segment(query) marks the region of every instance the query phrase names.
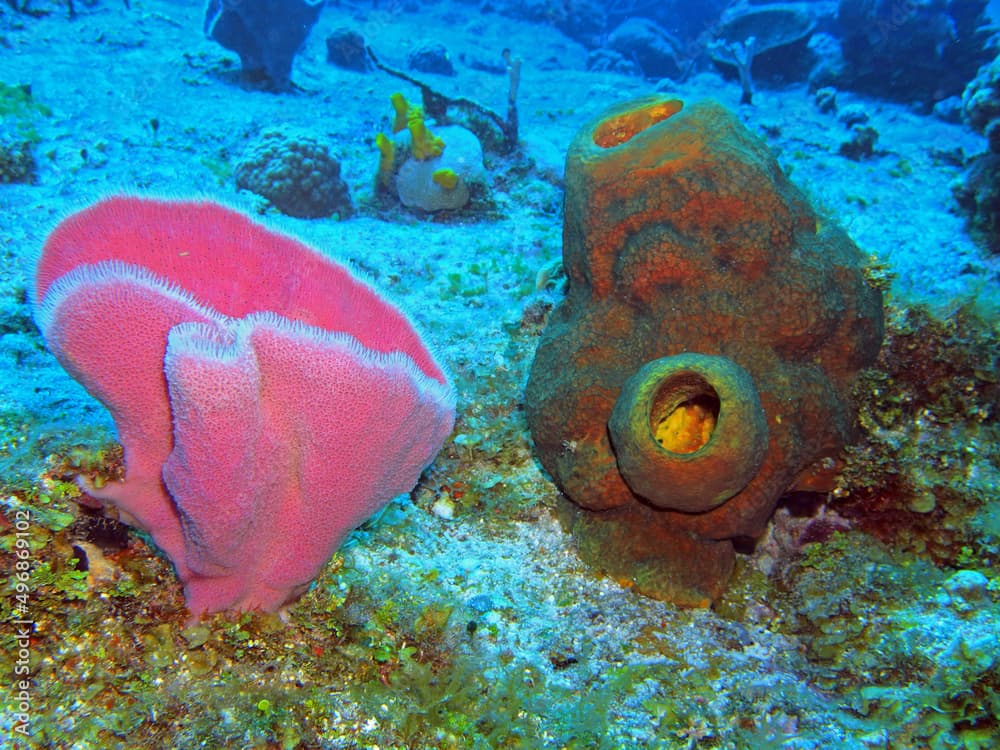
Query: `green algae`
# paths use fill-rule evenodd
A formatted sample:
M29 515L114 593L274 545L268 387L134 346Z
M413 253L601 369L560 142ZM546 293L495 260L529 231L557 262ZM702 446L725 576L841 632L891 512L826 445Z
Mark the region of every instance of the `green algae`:
M864 529L893 545L924 553L941 562L954 562L963 549L986 565L1000 555L1000 536L989 531L991 517L998 512L996 489L1000 473L1000 427L997 423L996 404L1000 402L1000 382L996 376L1000 363L1000 334L970 307L961 308L944 319L934 318L925 308L891 308L885 341L878 365L861 380L856 395L862 405L859 417L864 436L846 451L846 464L832 506Z
M33 99L30 85L11 85L0 81L0 183L33 182L36 170L34 148L42 140L37 130L38 119L51 116L51 110Z
M0 122L13 123L13 130L19 135L28 139L31 143L36 144L41 140L34 126L37 117L49 117L52 113L50 108L38 102L33 98L30 86L22 85L13 85L0 81Z
M976 739L1000 730L999 680L993 666L1000 661L1000 647L991 639L984 640L982 635L999 626L1000 616L995 595L970 616L950 605L939 593L945 574L926 559L889 550L871 536L842 532L823 544L810 545L783 573L783 593L775 600L785 629L803 639L816 670L816 685L843 695L857 714L873 721L876 726L904 726L914 745L932 747L985 747Z

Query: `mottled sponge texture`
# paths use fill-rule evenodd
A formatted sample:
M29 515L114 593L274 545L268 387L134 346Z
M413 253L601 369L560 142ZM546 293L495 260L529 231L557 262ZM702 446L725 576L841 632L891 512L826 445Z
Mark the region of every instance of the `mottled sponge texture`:
M149 533L174 564L193 616L228 609L276 610L299 596L349 532L395 496L411 490L454 426L455 396L447 377L406 316L347 270L294 239L270 231L234 211L209 202L172 202L118 197L103 201L63 221L47 239L36 273L36 319L48 345L69 373L112 412L125 453L126 479L100 488L85 486L90 495L119 509L122 518Z
M657 96L620 103L584 126L570 145L567 156L563 259L569 281L567 296L554 311L538 348L526 390L526 415L541 462L574 505L568 509L578 547L585 559L618 576L631 579L639 591L683 604L704 605L719 597L734 566L734 540L762 533L781 495L816 471L830 468L854 433L855 415L850 393L857 371L874 363L883 336L882 294L866 280L863 253L836 224L818 215L782 171L765 143L744 128L737 116L713 101L695 102Z

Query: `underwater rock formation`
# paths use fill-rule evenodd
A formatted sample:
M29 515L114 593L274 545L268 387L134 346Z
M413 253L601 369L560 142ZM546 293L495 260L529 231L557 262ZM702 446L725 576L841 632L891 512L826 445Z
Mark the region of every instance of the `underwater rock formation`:
M683 72L681 44L662 28L648 19L634 17L626 20L608 35L608 48L636 64L645 77L680 79Z
M366 45L364 38L360 33L352 29L344 27L338 27L326 38L327 56L327 62L346 70L352 70L358 72L366 72L370 67L370 63L365 49Z
M569 281L567 296L551 316L534 360L526 392L527 415L538 457L574 505L566 504L567 517L584 559L616 575L631 578L642 593L688 605L704 605L721 594L734 563L733 539L760 534L780 497L803 474L834 459L855 428L849 393L854 375L877 357L883 330L881 294L864 278L862 254L842 230L818 217L782 172L766 145L747 131L729 111L711 101L689 105L676 99L649 97L617 105L582 129L567 155L563 258Z
M986 16L987 0L962 0L958 2L942 2L936 0L839 0L838 13L844 68L834 79L823 84L834 83L840 88L907 103L918 101L928 105L952 95L957 95L991 55L988 40L992 32Z
M208 0L204 28L206 35L228 49L237 53L241 61L242 74L245 81L281 91L289 88L293 61L318 19L326 0Z
M982 66L975 77L966 87L962 97L962 109L965 119L972 128L986 137L989 151L975 156L969 162L962 178L956 181L951 188L959 206L967 216L972 235L993 253L1000 253L1000 55L987 64Z
M973 157L961 178L957 179L951 186L953 195L959 207L966 216L970 233L975 240L993 254L1000 254L1000 154L990 151Z
M414 49L410 51L407 57L407 63L409 68L414 71L446 76L456 76L456 71L446 46L438 42L424 42Z
M124 451L126 473L123 482L84 487L89 495L117 508L125 521L149 532L174 565L193 616L228 609L276 610L302 593L349 532L395 496L411 489L453 428L455 406L453 387L405 315L345 269L290 237L271 232L234 211L209 202L172 202L112 197L64 220L49 237L36 271L36 319L48 345L69 373L112 412Z
M17 140L5 137L7 134L0 128L0 184L17 183L31 184L34 180L37 168L33 146L28 140Z
M1000 56L996 56L990 63L982 65L975 77L967 85L962 95L962 105L963 113L970 127L990 138L991 150L1000 152L1000 138L989 136L992 131L1000 131Z

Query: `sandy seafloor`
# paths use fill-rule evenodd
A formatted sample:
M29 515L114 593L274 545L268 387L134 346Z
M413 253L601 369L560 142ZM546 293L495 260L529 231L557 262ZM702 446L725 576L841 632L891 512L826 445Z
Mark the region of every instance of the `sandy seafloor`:
M942 585L951 573L920 562L867 561L869 578L885 580L920 568L919 585L875 586L886 593L857 618L902 623L897 630L928 667L922 673L879 662L873 646L865 666L843 672L812 657L806 635L789 631L767 601L752 602L737 620L712 611L687 611L641 597L584 566L555 518L556 491L533 459L520 403L537 331L524 332L525 309L561 298L560 288L537 288L537 275L560 257L562 160L569 140L585 121L611 103L660 89L691 100L711 96L736 109L750 129L765 136L794 180L828 216L837 217L861 248L891 268L894 305L926 303L942 316L974 297L980 309L996 311L1000 262L974 245L954 209L949 185L961 171L934 157L934 150L982 151L984 141L968 129L914 113L903 106L840 94L839 104L861 103L880 135L876 157L856 163L836 154L847 133L834 115L820 114L804 86L759 91L752 107L738 107L739 87L708 73L678 85L585 71L586 50L549 28L429 5L419 13L329 6L295 62L296 93L278 95L245 90L236 83L236 57L201 35L202 3L134 0L130 10L107 0L67 20L61 12L35 19L0 10L0 80L31 85L33 97L52 111L38 120L38 176L33 185L0 185L0 406L12 481L38 474L51 445L108 439L111 419L59 366L28 320L33 256L58 220L109 193L212 198L262 218L369 276L416 320L454 376L460 401L457 428L423 485L353 536L343 553L356 585L373 601L396 599L416 612L422 602L446 603L451 614L442 636L453 658L438 681L460 665L485 682L472 703L497 715L477 733L462 724L452 694L421 706L406 682L387 675L373 704L307 661L262 665L252 649L203 676L189 670L176 625L177 661L143 684L188 708L168 716L152 710L130 724L100 725L113 710L101 692L136 675L111 673L97 678L42 647L33 689L37 747L226 747L462 747L475 741L505 747L926 747L999 747L995 722L975 723L976 735L926 728L946 712L913 694L924 679L936 691L934 665L972 652L969 682L1000 666L996 586L971 615L949 604ZM402 211L377 213L371 205L375 133L386 128L392 91L418 92L385 74L345 72L326 63L324 40L335 27L358 29L386 62L402 68L407 51L424 40L443 40L453 56L492 59L508 45L524 59L519 101L523 152L534 165L527 173L506 173L502 160L493 164L495 215L434 220ZM219 173L265 128L303 128L333 147L360 212L346 221L284 217ZM508 81L458 63L456 79L424 78L502 111ZM324 594L321 583L269 638L292 641ZM284 684L288 703L311 700L307 722L291 707L273 715L257 691ZM84 651L104 644L100 628L63 638ZM774 546L763 545L740 566L767 572ZM40 628L66 627L61 610L33 612ZM228 673L239 675L243 688L214 703L205 695L219 695ZM180 587L167 575L163 584L178 605ZM62 691L43 685L48 679L75 686ZM10 703L1 725L13 727Z

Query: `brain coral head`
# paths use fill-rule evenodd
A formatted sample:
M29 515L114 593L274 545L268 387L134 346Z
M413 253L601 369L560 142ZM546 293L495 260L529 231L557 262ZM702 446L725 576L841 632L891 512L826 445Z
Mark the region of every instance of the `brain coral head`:
M237 188L249 190L265 198L284 214L300 218L322 218L337 214L341 219L350 216L354 210L347 187L340 176L340 162L330 154L328 147L307 134L291 131L270 130L264 133L256 143L250 145L237 165L235 172Z

